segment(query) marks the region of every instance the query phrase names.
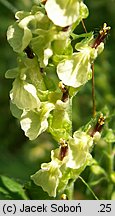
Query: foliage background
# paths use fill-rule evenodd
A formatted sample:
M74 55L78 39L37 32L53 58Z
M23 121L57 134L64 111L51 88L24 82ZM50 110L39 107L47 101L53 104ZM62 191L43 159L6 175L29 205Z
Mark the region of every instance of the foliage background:
M14 19L14 14L8 5L4 3L5 1L0 0L0 18L1 22L0 27L0 175L8 176L12 179L14 179L21 184L23 184L30 180L29 176L39 169L41 162L50 161L50 150L56 146L56 144L48 134L44 134L34 141L29 141L24 135L22 130L21 130L17 120L11 116L9 104L9 92L12 86L12 80L5 79L5 73L7 69L12 68L16 66L16 55L8 43L6 37L6 32L9 25L13 23ZM111 26L111 30L106 42L104 52L97 58L95 65L95 75L96 97L96 103L98 111L104 108L105 104L108 107L111 113L115 113L115 0L92 0L94 1L84 0L89 9L90 15L85 21L88 32L94 30L96 35L104 22ZM91 81L89 81L75 97L73 103L73 131L77 130L81 126L89 121L92 115L91 86ZM94 199L83 183L79 179L75 185L75 199ZM37 2L37 0L8 0L17 10L28 10L31 8L32 4ZM100 199L108 199L108 192L109 188L105 182L94 189ZM0 179L0 199L13 199L9 191L6 187L2 178ZM107 164L101 153L104 149L97 146L93 153L98 159L102 159L101 165L107 169ZM82 175L87 182L91 181L92 176L89 168L87 168ZM41 196L35 193L31 194L30 188L28 189L28 195L30 199L39 199ZM76 30L77 34L84 32L82 25L79 25ZM115 130L115 118L114 116L110 122L110 126ZM39 194L41 190L37 187ZM44 194L41 191L43 200ZM29 186L26 183L27 189ZM3 186L5 191L3 193Z

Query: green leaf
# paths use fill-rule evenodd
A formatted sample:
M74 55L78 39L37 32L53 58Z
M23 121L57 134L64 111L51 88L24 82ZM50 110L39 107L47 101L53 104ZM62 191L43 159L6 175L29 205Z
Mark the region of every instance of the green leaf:
M93 33L93 32L86 33L80 34L79 35L72 32L71 35L72 39L75 40L81 38L91 37Z
M12 179L9 178L5 176L0 176L0 189L1 193L3 193L6 198L15 199L22 199L26 200L28 199L27 195L26 195L22 185L18 183Z
M28 193L28 197L32 200L50 200L51 199L52 201L53 198L49 196L48 197L48 193L43 191L43 189L39 186L35 184L34 183L32 180L28 182L24 185L27 195Z

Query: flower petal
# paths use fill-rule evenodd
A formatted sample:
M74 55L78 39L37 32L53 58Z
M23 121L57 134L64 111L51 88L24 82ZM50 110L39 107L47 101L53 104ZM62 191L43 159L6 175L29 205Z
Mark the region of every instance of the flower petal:
M54 24L59 26L64 27L70 25L71 25L75 22L81 18L81 16L85 16L84 18L85 18L87 13L83 13L86 12L86 5L84 9L84 4L81 5L81 0L65 0L67 1L61 0L47 0L46 5L45 3L45 8L49 18L51 19ZM83 7L83 12L82 10Z
M82 51L77 53L74 53L72 56L72 57L66 60L64 60L58 64L57 69L57 73L60 80L66 85L71 86L75 88L81 87L80 86L85 84L91 77L91 72L90 55L90 49L86 48Z

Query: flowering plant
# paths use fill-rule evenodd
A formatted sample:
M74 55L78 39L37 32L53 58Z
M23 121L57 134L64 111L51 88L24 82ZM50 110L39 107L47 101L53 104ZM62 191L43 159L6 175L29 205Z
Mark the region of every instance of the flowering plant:
M72 133L72 99L89 80L93 78L93 65L96 58L104 50L104 40L110 28L105 23L102 29L101 29L97 38L95 38L93 32L86 33L79 35L74 34L74 30L89 14L87 6L83 2L82 0L45 0L41 0L38 4L33 6L30 12L18 11L15 16L16 22L8 28L7 35L7 39L14 51L18 54L17 67L6 72L6 78L14 78L12 90L10 92L10 106L12 114L19 119L21 127L29 139L32 140L36 139L39 135L46 131L52 135L55 140L59 143L59 147L51 151L51 161L48 163L44 163L41 165L41 169L31 176L31 178L35 184L41 186L43 190L47 192L52 197L57 197L57 195L67 192L68 197L71 198L69 194L73 186L75 181L86 167L95 164L91 151L95 143L100 139L102 127L104 123L104 118L101 112L95 116L95 122L92 126L92 121L87 125ZM77 38L82 40L75 42L74 48L72 45L72 41L76 41Z

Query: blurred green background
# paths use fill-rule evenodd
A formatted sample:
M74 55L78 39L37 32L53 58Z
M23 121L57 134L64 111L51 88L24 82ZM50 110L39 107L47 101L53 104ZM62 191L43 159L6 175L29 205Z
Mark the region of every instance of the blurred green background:
M29 181L30 175L37 171L40 167L41 162L50 161L50 152L52 148L55 148L56 144L52 139L49 134L44 134L34 141L30 141L25 137L23 132L20 128L18 121L12 116L10 112L9 99L9 92L12 87L12 80L5 79L5 73L7 70L16 66L16 55L8 43L6 38L6 34L8 26L14 22L14 15L15 9L20 10L30 10L33 3L37 3L37 0L16 0L18 1L11 0L7 1L13 5L12 11L9 4L7 4L5 0L0 0L0 69L0 174L7 176L23 184ZM94 30L96 35L105 21L111 27L111 31L105 43L105 48L104 52L100 55L96 61L95 66L95 77L96 99L97 110L100 111L105 106L109 107L110 113L115 113L115 0L94 0L92 1L88 0L84 0L89 9L89 17L85 20L85 24L88 32ZM88 82L76 96L73 101L73 131L77 130L81 126L88 122L92 115L91 85L91 81ZM75 195L76 199L90 199L93 197L85 193L86 189L84 185L78 181L75 186L76 188L76 193ZM84 32L82 25L81 25L76 29L76 34ZM113 117L111 123L110 121L110 126L115 130L115 117ZM86 180L89 175L89 171L87 168L83 175ZM101 186L101 190L105 190L106 184L103 189ZM81 189L78 191L77 189L79 185ZM103 196L106 200L106 196L103 192ZM4 198L0 194L0 199Z

